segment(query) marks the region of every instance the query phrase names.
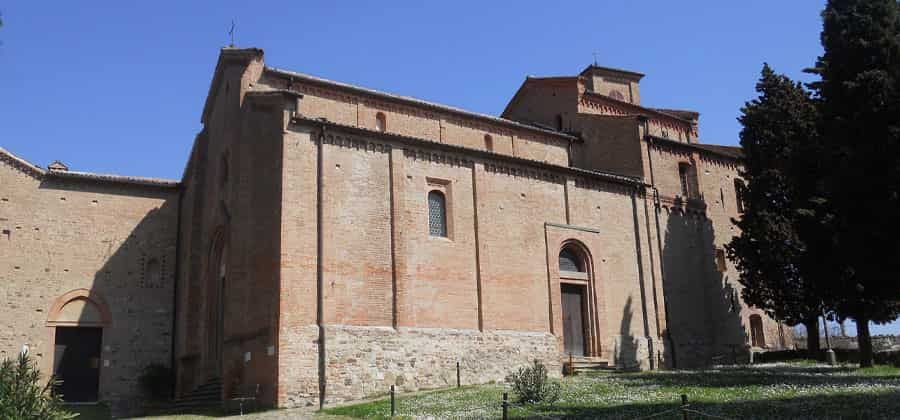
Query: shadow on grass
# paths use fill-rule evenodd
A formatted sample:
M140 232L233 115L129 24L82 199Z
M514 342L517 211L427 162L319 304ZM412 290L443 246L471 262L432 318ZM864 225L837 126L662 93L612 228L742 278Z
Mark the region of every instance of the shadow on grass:
M781 384L803 386L827 385L836 386L865 385L900 385L900 370L892 369L870 371L847 367L817 367L783 366L775 368L770 366L757 368L751 367L728 367L712 370L665 372L667 371L632 374L621 374L618 379L625 381L627 386L645 387L650 386L715 388L775 385Z
M849 393L798 397L731 401L727 402L709 402L699 401L690 403L689 409L709 415L734 419L893 419L900 415L900 391L885 392ZM532 407L528 412L520 411L513 412L512 418L544 418L575 419L585 418L626 419L640 418L673 410L670 414L660 415L655 419L682 419L682 414L678 400L671 403L642 403L608 406L582 406ZM707 417L690 412L688 418L697 419Z
M81 420L107 420L111 418L110 408L104 404L63 404L62 406L68 411L79 415L75 418Z

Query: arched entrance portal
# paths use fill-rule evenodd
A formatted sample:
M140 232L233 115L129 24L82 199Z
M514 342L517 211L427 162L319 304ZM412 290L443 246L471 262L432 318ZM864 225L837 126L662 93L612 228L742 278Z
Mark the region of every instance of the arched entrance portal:
M111 317L108 307L102 298L86 289L76 289L59 297L49 312L47 324L51 331L52 365L53 375L61 381L55 386L55 391L62 395L63 400L69 402L93 402L98 400L101 369L101 355L103 330L111 324Z
M600 352L597 337L596 309L591 264L591 260L585 247L578 242L570 241L564 243L560 251L558 260L562 323L563 350L565 354L575 356L598 356Z

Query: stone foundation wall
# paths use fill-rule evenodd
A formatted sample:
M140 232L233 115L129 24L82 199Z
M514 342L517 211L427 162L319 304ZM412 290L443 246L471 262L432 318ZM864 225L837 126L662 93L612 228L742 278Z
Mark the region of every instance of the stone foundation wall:
M279 335L278 362L278 383L277 406L282 407L292 407L315 406L319 404L319 343L319 328L315 324L290 328L283 327Z
M546 365L551 375L559 376L561 372L556 337L548 333L508 332L481 332L474 330L415 328L402 328L398 330L388 327L327 326L326 331L326 404L363 398L388 392L390 385L396 385L398 392L409 392L423 389L453 386L456 382L456 361L460 362L462 384L477 384L503 380L509 373L538 359Z

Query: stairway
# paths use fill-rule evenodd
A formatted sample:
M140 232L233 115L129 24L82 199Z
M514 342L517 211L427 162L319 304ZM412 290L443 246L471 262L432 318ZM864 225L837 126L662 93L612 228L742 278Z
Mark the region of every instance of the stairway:
M573 357L571 361L574 373L598 372L603 371L614 371L615 367L610 365L607 360L596 357ZM564 360L564 367L568 366L570 362L567 356Z
M221 378L211 378L205 383L195 389L191 392L176 400L174 405L176 410L181 411L188 411L221 408L223 402L222 398L223 386Z

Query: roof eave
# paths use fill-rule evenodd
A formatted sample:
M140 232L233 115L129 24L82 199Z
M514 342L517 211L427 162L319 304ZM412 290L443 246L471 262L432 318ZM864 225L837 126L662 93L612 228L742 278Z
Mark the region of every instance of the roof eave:
M347 90L356 93L428 108L438 111L450 113L466 117L479 119L504 125L508 127L521 129L552 136L572 142L578 142L580 138L565 133L541 128L510 120L490 115L469 111L459 108L410 97L383 92L354 85L322 78L302 73L266 66L264 70L277 74L301 79L307 82Z

